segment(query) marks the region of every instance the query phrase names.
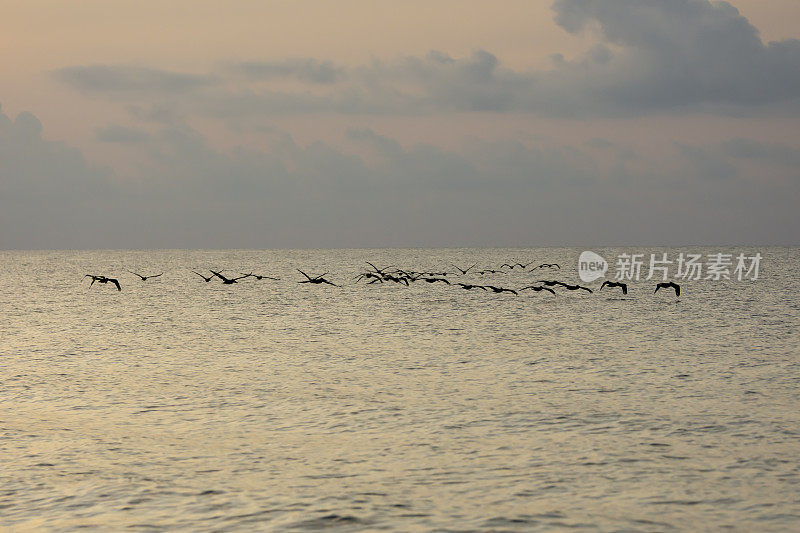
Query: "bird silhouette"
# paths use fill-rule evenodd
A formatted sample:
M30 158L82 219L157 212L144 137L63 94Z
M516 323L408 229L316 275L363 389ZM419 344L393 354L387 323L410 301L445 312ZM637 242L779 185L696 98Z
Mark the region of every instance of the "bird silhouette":
M560 281L554 280L539 280L535 283L541 283L547 287L551 287L556 285L560 285L565 286L566 284Z
M264 275L256 275L251 272L251 273L246 275L245 277L249 276L254 278L258 280L267 279L272 280L276 280L274 281L280 280L280 278L276 278ZM245 274L243 273L239 272L241 273L239 274Z
M550 288L543 286L529 285L531 286L527 286L520 289L520 292L524 290L532 290L536 292L545 291L547 291L554 295L556 294L554 290Z
M110 283L114 284L119 291L121 291L121 287L117 279L108 277L101 275L95 275L87 274L83 277L89 277L93 279L90 284L90 288L94 283L95 281L99 283L105 284Z
M654 295L660 288L666 288L664 289L670 288L674 289L676 296L679 297L681 292L681 286L671 281L669 282L658 283L654 291Z
M463 289L467 290L471 290L475 288L478 288L483 290L486 291L486 287L480 285L461 283L456 283L456 285L460 285Z
M605 286L612 287L620 287L624 295L627 295L628 291L627 284L623 282L604 281L599 290L602 290Z
M302 283L321 284L323 283L338 287L339 286L323 278L327 273L327 272L313 278L301 270L296 269L308 279L297 282Z
M207 277L195 271L191 271L202 278L206 282L210 282L214 277L213 273L211 276Z
M469 271L477 265L477 263L474 264L466 269L462 269L456 265L452 264L450 265L453 266L463 275L466 275Z
M566 289L571 291L580 290L584 290L590 293L594 293L593 292L590 288L578 285L571 285L563 283L560 283L561 287L562 286Z
M141 278L141 281L146 281L147 279L159 277L159 276L163 275L163 272L159 274L155 275L145 276L129 270L127 271Z
M238 282L238 280L246 278L251 276L249 274L234 278L228 278L224 276L220 273L212 270L210 270L213 274L221 279L223 284L233 284Z
M439 277L422 277L420 279L428 283L431 283L442 282L448 285L450 285L450 283L447 279Z
M487 285L485 287L491 290L496 293L500 293L507 292L511 293L515 295L518 295L517 291L511 289Z

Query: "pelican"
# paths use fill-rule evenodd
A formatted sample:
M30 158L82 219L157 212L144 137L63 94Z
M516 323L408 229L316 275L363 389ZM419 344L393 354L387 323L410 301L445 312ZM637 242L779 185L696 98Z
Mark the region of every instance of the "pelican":
M627 295L628 290L627 288L627 284L623 282L605 281L604 281L599 290L602 290L605 286L612 287L620 287L624 295Z
M202 278L206 282L210 282L214 277L213 273L211 276L207 277L195 271L191 271Z
M511 289L493 286L484 286L489 289L496 293L509 292L515 295L518 295L517 291Z
M527 290L529 289L538 292L543 291L547 291L554 295L556 294L554 290L550 288L544 286L540 286L530 285L532 286L527 286L520 289L520 291Z
M95 280L99 283L105 284L109 282L113 284L117 287L118 291L121 291L121 287L117 279L113 278L109 278L105 276L101 275L96 275L86 274L83 278L88 277L92 278L92 283L91 281L90 286L94 284Z
M565 286L566 284L560 281L554 280L539 280L535 283L541 283L548 287L551 287L556 285L560 285Z
M299 283L304 283L321 284L323 283L338 287L339 286L323 278L323 276L327 274L327 272L321 275L314 277L313 278L301 270L296 269L308 279L297 282Z
M456 285L458 285L462 287L462 288L466 290L470 290L474 288L478 288L483 290L486 291L486 287L479 285L470 284L462 283L456 283Z
M451 264L451 266L454 266L462 275L466 275L469 271L477 265L477 263L476 263L464 270L457 266L458 265Z
M370 262L366 260L366 263L374 269L377 274L383 275L387 269L391 268L391 265L383 268L384 269L380 269Z
M384 280L380 274L371 272L365 272L360 274L354 278L356 283L362 279L371 279L370 283L381 282L382 284Z
M145 281L148 279L158 277L164 274L162 273L155 275L145 276L129 270L127 271L141 278L141 281Z
M559 283L561 285L568 290L572 291L579 290L584 290L590 293L594 292L589 288L583 286L577 285L571 285L563 283Z
M280 280L280 278L276 278L264 275L256 275L251 272L251 273L246 275L245 277L249 276L253 277L258 280L266 279L273 280ZM243 273L239 272L241 273L239 274L245 274Z
M560 270L560 268L561 268L559 264L551 264L543 263L536 267L536 268L540 269L541 268L554 268Z
M237 280L243 279L249 277L250 277L250 274L234 278L228 278L224 276L220 273L212 270L210 270L213 274L221 279L223 284L230 284L237 283Z
M423 277L422 280L428 283L443 282L446 284L450 285L450 283L447 279L438 277Z
M674 289L676 296L679 297L681 290L680 285L679 285L671 281L669 282L658 283L654 291L654 295L661 287L666 289L670 288Z

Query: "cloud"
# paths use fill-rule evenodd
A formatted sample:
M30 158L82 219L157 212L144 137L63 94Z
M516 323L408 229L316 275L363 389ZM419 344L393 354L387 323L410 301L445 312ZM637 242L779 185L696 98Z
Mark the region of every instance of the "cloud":
M95 132L95 138L99 141L103 142L127 144L145 142L148 138L147 133L138 129L112 124L99 128Z
M763 105L797 100L800 95L800 41L792 39L764 44L756 28L729 3L698 0L555 0L556 23L573 34L594 26L604 42L619 49L612 57L588 57L580 64L570 64L562 68L563 82L583 80L584 98L617 110L642 111L704 108L710 110Z
M462 112L527 112L561 117L626 116L668 112L703 112L736 114L780 107L782 112L798 113L800 98L800 41L793 39L763 43L757 29L729 3L703 0L556 0L553 5L556 23L570 33L593 31L599 41L584 56L568 61L557 53L550 70L522 71L505 68L499 58L483 49L461 59L435 50L423 57L403 57L386 61L376 59L364 65L346 66L309 57L269 61L233 62L209 73L192 74L143 67L98 65L68 67L54 72L60 81L85 93L137 100L150 97L150 105L165 106L167 97L182 96L167 103L181 112L227 117L297 113L386 114L409 115ZM286 81L297 83L287 88Z
M259 62L255 61L234 63L228 67L231 72L242 75L252 80L268 80L284 78L291 78L302 82L320 84L329 84L336 81L344 74L344 67L335 66L331 61L320 61L310 58L299 58L268 62Z
M687 172L702 179L717 180L724 180L735 177L738 172L738 168L731 162L729 158L715 150L702 147L691 146L681 143L676 143L677 147L686 160L687 166Z
M627 148L618 144L600 151L592 147L475 140L453 150L426 143L407 145L371 129L349 129L341 146L319 141L302 146L288 135L273 132L274 141L265 148L219 150L200 133L184 124L153 126L152 132L129 145L140 167L124 178L90 164L75 148L42 139L42 126L31 113L21 113L13 121L0 111L0 248L229 248L395 246L481 246L617 244L623 243L674 244L720 242L796 243L800 222L796 205L800 187L799 180L776 180L775 184L739 171L739 162L784 154L785 149L744 139L700 147L676 146L672 167L650 159L633 160L617 155Z
M193 74L176 72L145 67L120 65L89 65L67 67L56 70L53 74L60 81L82 92L121 96L128 95L173 95L182 94L213 85L217 82L215 76L204 74Z
M745 138L733 138L722 143L720 147L722 153L736 158L762 161L787 167L796 169L800 168L800 149L779 143L767 143Z
M83 236L104 234L106 228L113 225L114 204L119 199L109 171L89 164L78 150L63 143L47 141L41 138L42 125L35 116L27 112L20 113L13 121L0 110L0 247L92 247L91 239Z

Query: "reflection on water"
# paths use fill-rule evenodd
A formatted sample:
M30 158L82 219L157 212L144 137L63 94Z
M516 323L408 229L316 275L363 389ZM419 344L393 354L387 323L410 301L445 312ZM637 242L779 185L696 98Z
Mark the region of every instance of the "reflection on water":
M674 528L792 529L799 518L798 340L800 282L794 275L800 255L796 249L763 249L761 278L755 282L687 282L682 296L652 294L653 282L632 283L629 295L526 292L518 297L433 284L387 285L352 283L366 260L418 269L452 269L449 264L495 266L512 259L554 261L566 267L556 278L576 281L577 249L524 250L168 251L146 252L8 252L1 254L0 391L0 519L5 527L67 529L96 525L112 529L413 529L523 530L586 526L606 530L664 530ZM210 268L264 274L282 278L225 285L205 282L190 271ZM516 272L490 278L497 285L521 288L542 275ZM87 272L119 277L123 291L80 280ZM304 285L296 268L345 286ZM125 270L165 275L143 282ZM463 280L482 281L470 273Z

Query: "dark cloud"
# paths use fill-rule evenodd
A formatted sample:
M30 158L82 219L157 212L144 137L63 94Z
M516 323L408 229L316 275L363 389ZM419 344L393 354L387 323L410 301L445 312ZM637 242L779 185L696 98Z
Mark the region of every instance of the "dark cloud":
M13 121L0 111L0 247L40 248L45 247L92 247L91 239L83 239L84 235L103 233L105 228L112 226L114 204L119 199L109 171L89 164L78 150L61 143L42 140L42 125L36 117L27 112L20 113Z
M729 3L698 0L555 0L556 23L573 33L592 27L598 29L603 41L620 49L614 55L590 56L579 63L565 65L552 74L557 82L581 84L579 98L603 110L642 112L654 110L692 109L723 110L738 106L746 107L792 101L796 104L800 93L800 40L763 43L756 28Z
M53 75L60 81L82 92L112 95L169 95L182 94L201 88L210 86L216 83L216 77L212 75L202 75L176 72L144 67L116 65L90 65L68 67L56 70Z
M472 141L457 151L423 143L408 146L370 129L349 130L342 148L321 141L302 146L288 136L278 134L267 150L217 150L197 131L183 124L156 128L148 137L130 145L142 167L131 180L89 164L75 148L42 139L42 124L30 113L22 113L13 121L0 111L0 248L311 247L385 246L558 245L645 243L747 242L796 244L800 226L798 179L767 184L757 176L742 175L737 162L782 154L783 150L741 139L701 148L677 145L674 168L665 168L651 160L634 161L615 155L625 147L602 151L607 163L602 163L582 147L531 145L513 141Z

